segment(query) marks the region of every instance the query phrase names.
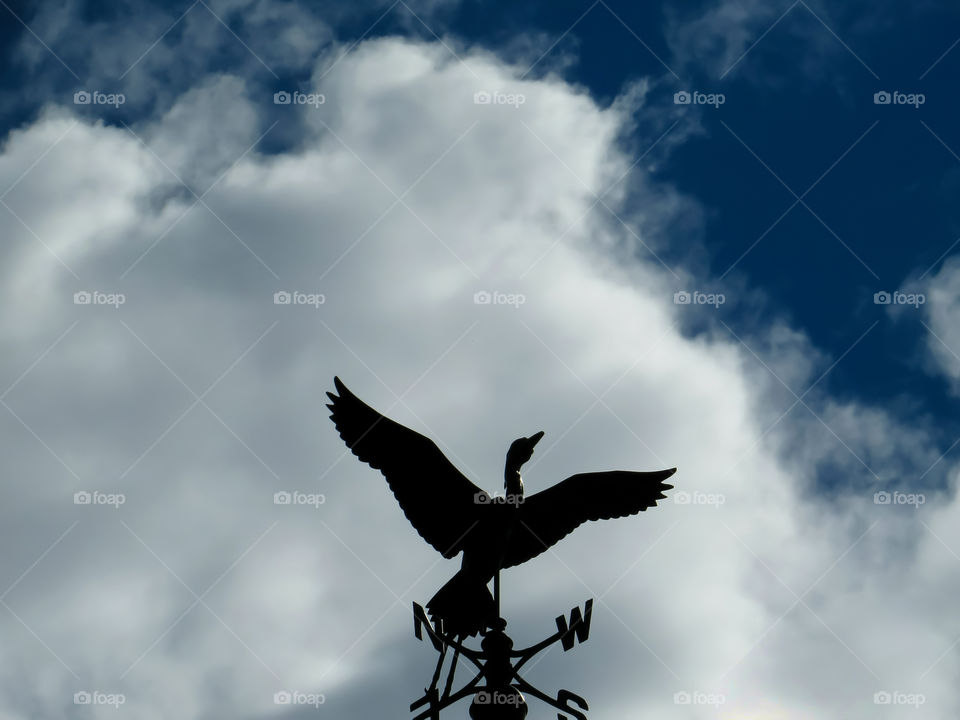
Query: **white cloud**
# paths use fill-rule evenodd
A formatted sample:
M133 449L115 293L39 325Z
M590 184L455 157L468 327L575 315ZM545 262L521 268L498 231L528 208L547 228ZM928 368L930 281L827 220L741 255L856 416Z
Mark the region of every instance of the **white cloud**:
M960 379L960 360L957 356L957 348L960 348L960 331L957 326L960 315L960 260L950 257L943 265L924 285L927 322L931 331L927 337L928 350L936 370L948 377L955 393Z

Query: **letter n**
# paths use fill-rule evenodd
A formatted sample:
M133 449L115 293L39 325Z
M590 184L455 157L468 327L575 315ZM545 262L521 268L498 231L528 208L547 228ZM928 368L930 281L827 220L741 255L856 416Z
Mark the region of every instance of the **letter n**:
M413 603L414 623L414 632L417 639L422 640L421 626L426 625L428 634L431 642L436 651L441 651L443 644L425 613L424 608L415 602Z

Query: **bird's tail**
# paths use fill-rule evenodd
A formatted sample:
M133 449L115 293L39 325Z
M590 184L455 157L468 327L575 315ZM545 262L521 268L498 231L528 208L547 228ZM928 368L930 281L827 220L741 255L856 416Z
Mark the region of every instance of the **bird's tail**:
M433 622L442 621L441 630L449 635L462 636L472 636L492 625L497 615L494 600L486 584L481 577L465 572L461 569L443 586L437 592L426 606Z

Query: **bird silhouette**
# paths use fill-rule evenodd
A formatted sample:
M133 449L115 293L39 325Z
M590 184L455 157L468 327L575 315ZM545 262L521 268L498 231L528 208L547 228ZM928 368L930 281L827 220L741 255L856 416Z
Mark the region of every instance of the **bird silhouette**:
M487 585L500 569L519 565L541 554L586 521L630 516L655 505L672 486L662 482L675 473L677 468L652 472L608 471L576 474L545 490L525 498L520 469L532 456L534 447L544 435L543 431L513 441L506 455L503 496L493 498L465 477L430 439L386 417L361 401L335 376L334 383L338 395L328 392L330 415L342 439L356 457L382 473L409 521L424 539L449 560L462 552L462 567L426 604L432 619L451 635L472 636L494 625L498 611Z

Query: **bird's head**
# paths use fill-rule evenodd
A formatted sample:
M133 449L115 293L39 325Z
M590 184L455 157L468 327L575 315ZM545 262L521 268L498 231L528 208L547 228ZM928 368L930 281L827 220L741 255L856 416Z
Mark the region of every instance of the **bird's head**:
M520 467L529 460L532 456L535 446L544 435L544 431L540 431L528 437L523 437L519 438L512 443L507 453L506 460L506 472L508 475L512 473L519 473Z

